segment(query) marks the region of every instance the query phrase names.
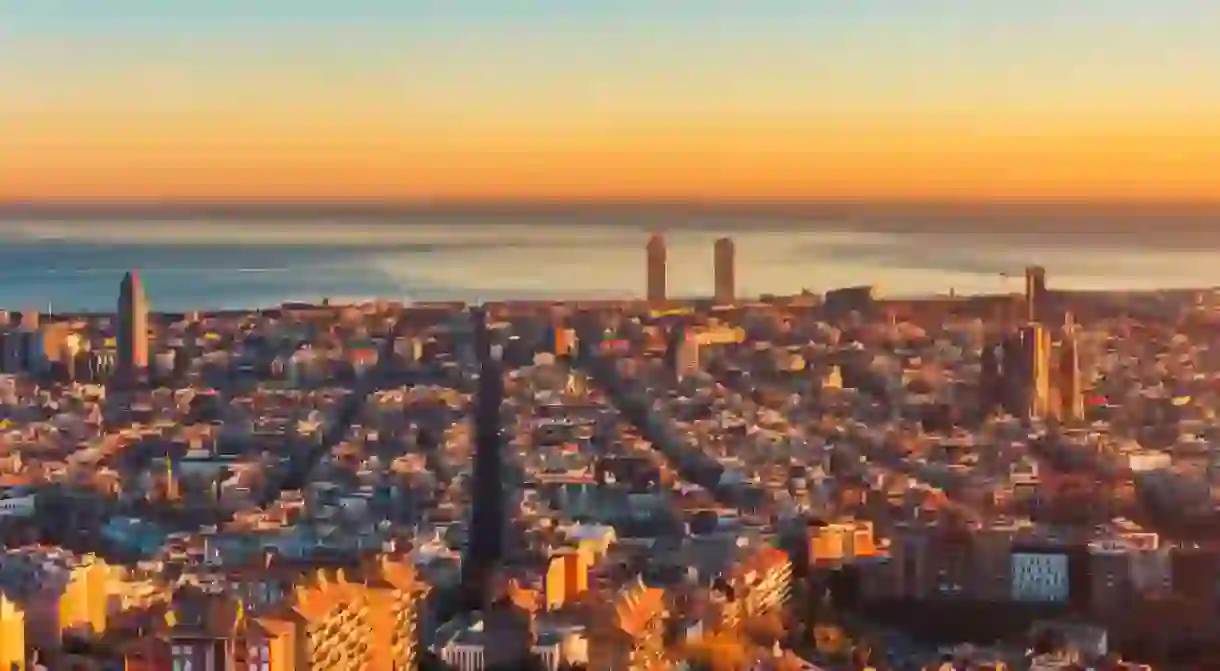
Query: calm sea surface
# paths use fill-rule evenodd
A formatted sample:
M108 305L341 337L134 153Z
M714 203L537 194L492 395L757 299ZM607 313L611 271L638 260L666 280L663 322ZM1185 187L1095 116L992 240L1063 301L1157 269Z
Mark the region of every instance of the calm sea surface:
M327 220L283 222L250 220L206 221L73 222L0 220L0 306L6 309L113 310L120 277L129 269L140 269L154 309L175 310L267 306L283 301L380 297L409 300L637 296L643 292L643 245L654 224L631 217L570 221L560 217L431 219L423 216L390 222ZM1017 290L1022 267L1033 262L1046 266L1054 288L1144 288L1220 286L1220 229L1182 232L1151 226L1119 235L1096 228L1070 233L1049 228L1027 229L1017 224L981 233L969 226L891 229L820 221L766 221L719 217L669 230L669 282L672 295L707 295L712 287L712 240L726 234L737 242L739 291L745 296L870 283L892 295Z

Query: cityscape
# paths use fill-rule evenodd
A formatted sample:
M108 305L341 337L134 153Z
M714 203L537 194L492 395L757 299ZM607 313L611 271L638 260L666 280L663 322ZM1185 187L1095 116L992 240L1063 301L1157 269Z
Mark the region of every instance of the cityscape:
M354 0L0 0L0 671L1220 671L1220 14L1220 3L1191 0Z
M1220 669L1220 544L1214 440L1220 359L1212 353L1220 296L1213 289L1115 292L1059 290L1044 267L1026 267L1023 291L895 299L869 284L789 295L739 296L736 242L722 236L709 249L713 296L672 296L666 235L640 239L643 298L463 302L299 301L271 308L183 313L156 311L137 268L123 275L113 313L0 312L0 535L0 664L15 669L226 671L457 669L828 669Z

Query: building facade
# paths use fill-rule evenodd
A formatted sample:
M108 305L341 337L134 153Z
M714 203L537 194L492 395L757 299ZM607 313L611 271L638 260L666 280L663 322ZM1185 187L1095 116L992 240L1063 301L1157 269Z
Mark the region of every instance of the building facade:
M648 301L652 303L664 302L667 298L667 246L664 238L660 233L651 235L646 246L646 296Z
M732 304L736 298L735 244L732 238L718 238L714 244L714 299L717 304Z
M142 375L148 369L149 345L148 320L149 308L140 277L136 271L126 273L121 283L117 309L118 319L118 372L129 377Z

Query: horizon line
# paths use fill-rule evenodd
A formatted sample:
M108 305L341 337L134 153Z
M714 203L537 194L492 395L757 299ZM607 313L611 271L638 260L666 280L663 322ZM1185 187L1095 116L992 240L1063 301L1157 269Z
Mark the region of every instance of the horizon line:
M926 212L943 214L958 211L971 214L1042 213L1157 215L1220 215L1220 197L1213 200L1191 199L923 199L909 198L766 200L735 199L730 200L686 199L377 199L323 200L270 198L266 199L130 199L116 200L70 199L39 200L25 199L0 200L0 218L19 216L54 216L89 218L97 216L164 216L173 217L267 215L305 216L314 215L383 216L425 214L462 214L495 215L599 213L604 212L800 216L839 216Z

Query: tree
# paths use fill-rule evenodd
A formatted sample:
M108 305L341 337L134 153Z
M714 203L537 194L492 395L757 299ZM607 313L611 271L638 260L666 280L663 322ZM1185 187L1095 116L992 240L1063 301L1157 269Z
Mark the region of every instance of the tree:
M853 669L865 669L871 665L873 654L873 648L871 643L867 638L863 638L852 647L850 653L851 664Z
M774 643L785 641L788 633L786 624L781 614L777 612L771 612L749 618L744 624L745 633L749 639L757 645L770 648Z
M745 647L739 638L728 634L719 633L706 636L699 640L686 646L684 656L692 665L717 671L736 671L746 666L749 657Z
M789 652L777 661L777 671L800 671L807 668L806 663L798 657L790 652Z
M816 649L824 655L835 656L841 655L848 651L850 642L841 627L833 624L815 624L812 629L813 638Z

